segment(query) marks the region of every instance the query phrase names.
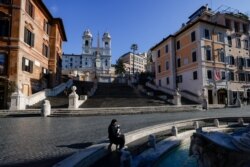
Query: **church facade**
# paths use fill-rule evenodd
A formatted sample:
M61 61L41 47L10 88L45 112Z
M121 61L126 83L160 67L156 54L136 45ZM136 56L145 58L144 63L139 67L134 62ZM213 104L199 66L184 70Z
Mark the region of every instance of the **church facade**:
M82 48L82 53L78 55L72 54L63 54L62 68L62 72L64 75L68 75L73 77L77 77L77 79L85 81L92 81L96 80L99 82L112 82L114 78L114 71L111 66L111 37L109 33L105 32L102 37L101 44L100 42L99 35L98 33L97 41L97 45L95 48L93 45L93 36L89 29L83 32L82 41L83 39Z

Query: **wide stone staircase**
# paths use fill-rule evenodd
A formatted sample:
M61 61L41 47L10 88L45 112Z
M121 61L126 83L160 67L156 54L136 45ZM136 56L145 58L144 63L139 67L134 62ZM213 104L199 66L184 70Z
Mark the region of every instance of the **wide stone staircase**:
M152 96L157 99L160 98L164 97L165 99L166 97L166 100L172 99L174 98L173 95L163 92L159 90L155 90L147 86L143 86L143 87L146 91L151 93L153 94ZM183 105L187 105L200 104L192 100L186 98L182 96L181 97L181 104ZM193 95L191 96L196 96L198 95L191 94L191 93L187 91L182 91L184 92Z
M45 100L49 100L51 105L51 108L68 108L69 97L68 99L68 97L71 92L72 92L71 88L66 88L65 90L56 96L47 96ZM73 85L77 87L76 93L80 96L81 95L86 95L88 91L92 88L94 84L93 82L79 81L73 81ZM43 100L31 106L29 106L26 108L33 109L40 109L45 101Z
M98 87L94 95L94 96L88 98L88 99L81 107L80 105L81 108L108 107L134 107L149 106L153 106L166 105L166 102L162 100L157 99L148 97L145 95L141 94L137 91L131 87L130 88L127 84L115 83L98 83Z

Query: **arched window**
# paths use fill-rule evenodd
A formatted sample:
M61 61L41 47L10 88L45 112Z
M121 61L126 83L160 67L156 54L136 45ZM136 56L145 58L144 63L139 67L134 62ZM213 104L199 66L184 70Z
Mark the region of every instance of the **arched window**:
M105 42L105 47L108 47L109 45L109 43L107 42Z
M106 58L105 62L105 66L108 66L108 60Z
M88 46L89 45L89 41L87 39L85 42L85 46Z

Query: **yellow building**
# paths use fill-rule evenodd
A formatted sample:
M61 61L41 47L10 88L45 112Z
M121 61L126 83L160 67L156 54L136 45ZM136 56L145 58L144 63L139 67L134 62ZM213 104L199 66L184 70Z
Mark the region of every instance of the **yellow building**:
M200 95L205 94L210 105L211 104L224 104L226 103L233 104L236 98L250 97L250 91L249 87L250 75L249 41L249 17L239 12L236 13L228 8L226 11L222 7L218 12L214 12L206 6L202 6L189 17L189 21L185 24L183 24L180 30L164 39L150 49L155 63L156 85L163 87L163 88L175 90L176 88L180 89L183 95L192 96L193 100L199 101Z

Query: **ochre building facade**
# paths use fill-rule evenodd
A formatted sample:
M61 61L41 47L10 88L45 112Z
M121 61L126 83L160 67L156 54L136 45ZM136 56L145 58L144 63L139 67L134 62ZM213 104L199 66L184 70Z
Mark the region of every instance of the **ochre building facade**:
M20 88L24 95L28 96L37 92L45 88L57 86L61 81L62 43L67 40L62 19L53 17L41 0L4 0L0 2L0 104L1 108L6 108L9 97L14 88L18 86Z
M250 69L249 46L249 30L250 22L248 16L236 10L221 10L214 12L206 6L202 6L189 17L189 21L180 28L176 33L165 38L150 49L150 52L153 56L153 62L155 63L156 85L168 89L174 90L178 88L183 92L198 98L202 95L205 95L209 104L235 104L236 98L245 99L250 99Z

